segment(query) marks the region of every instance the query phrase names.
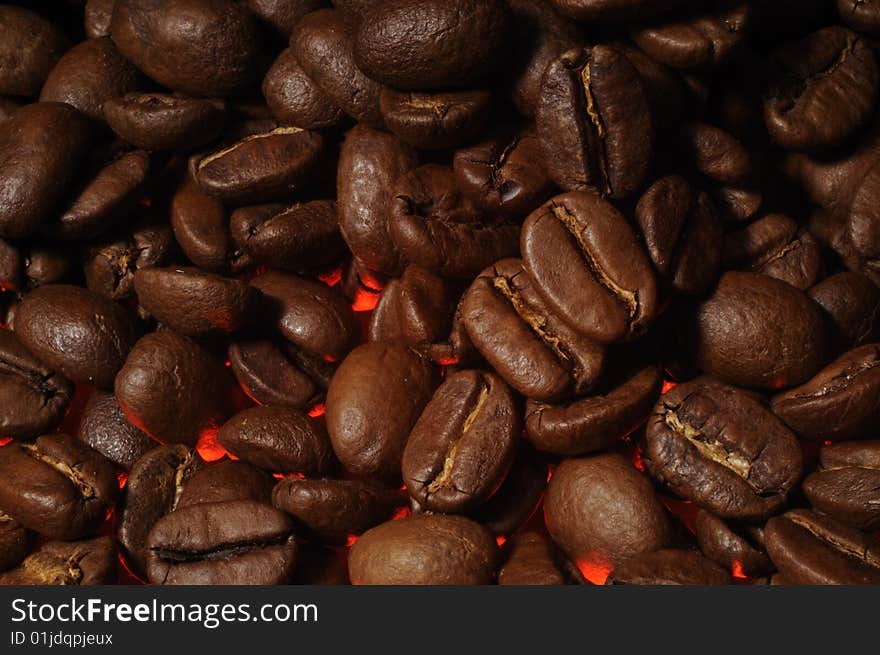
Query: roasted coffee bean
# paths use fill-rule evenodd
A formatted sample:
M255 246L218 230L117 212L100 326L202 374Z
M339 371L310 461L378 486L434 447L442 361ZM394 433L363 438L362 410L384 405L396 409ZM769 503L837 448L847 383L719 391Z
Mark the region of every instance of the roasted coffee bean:
M713 295L697 307L687 326L687 340L699 366L706 372L732 384L769 390L784 388L804 383L825 364L829 348L829 335L821 309L806 294L786 283L764 275L742 272L727 272L722 277Z
M356 65L353 50L353 36L339 11L328 9L323 9L308 14L298 22L292 34L290 43L304 72L333 104L339 107L360 123L376 128L383 127L379 106L380 84L364 74Z
M225 117L224 105L220 102L162 93L128 93L107 100L103 106L103 115L109 125L117 135L136 146L150 150L167 150L186 151L206 144L216 138L222 128Z
M407 438L434 390L434 375L430 365L418 355L401 345L380 343L367 343L353 350L342 362L331 382L326 401L327 427L336 457L348 471L360 477L372 476L389 481L399 479L401 458ZM394 412L386 412L387 407L395 407Z
M411 90L423 90L472 86L492 74L499 65L509 49L508 33L510 18L506 5L499 0L387 0L373 5L362 15L354 34L354 56L358 66L370 77L395 88Z
M723 254L722 260L725 267L757 272L786 282L802 290L812 287L822 276L824 264L820 245L808 230L800 228L796 221L783 214L768 214L738 232L730 233L724 237Z
M384 523L366 532L349 551L349 570L353 584L379 585L465 585L488 584L493 581L499 558L497 546L491 533L482 526L464 517L440 515L420 515Z
M0 449L0 477L5 481L0 490L0 509L27 528L53 539L74 540L94 533L104 520L119 491L115 466L100 454L74 438L64 434L54 434L39 437L32 443L13 442Z
M299 352L268 340L239 341L230 346L228 354L231 369L244 391L257 402L264 405L275 405L302 408L314 401L322 393L329 381L324 381L323 371L330 365L323 361L316 361Z
M234 94L250 83L258 67L259 52L257 45L260 41L254 20L245 8L229 0L148 0L116 0L110 27L112 39L122 54L155 81L174 90L197 96L222 96Z
M308 76L300 65L295 50L287 47L277 58L264 79L262 88L266 101L276 118L286 123L305 129L317 129L339 125L344 120L345 114L342 109L326 96Z
M772 518L765 527L765 541L767 550L774 564L789 584L827 585L832 584L880 584L880 549L871 537L811 510L793 510L783 515Z
M606 393L577 399L566 405L550 405L533 400L527 401L525 413L525 436L538 450L566 456L582 455L611 448L622 437L630 433L647 418L661 391L662 377L657 367L650 365L640 369Z
M102 389L112 388L116 375L138 337L139 330L134 317L125 309L103 296L83 288L65 285L46 285L36 289L25 296L16 311L16 334L24 345L46 364L76 382L90 384Z
M403 268L403 258L389 235L387 207L392 198L396 180L418 166L418 156L415 150L405 144L397 137L359 124L348 132L340 152L337 177L337 192L340 230L351 252L370 269L389 275L399 274Z
M489 90L482 90L430 93L405 92L387 88L380 93L380 108L385 125L406 143L422 149L446 149L456 147L473 140L486 124L491 108L492 98Z
M522 394L535 400L551 402L573 394L584 394L596 384L604 366L605 349L591 339L581 336L562 321L541 298L534 280L524 269L520 260L509 259L501 261L481 273L464 296L461 308L464 323L473 344L505 381Z
M335 467L335 460L324 425L299 411L288 407L251 407L236 415L223 425L218 435L218 442L234 455L253 465L266 470L281 473L298 473L310 476L328 475Z
M0 124L0 168L4 173L0 182L0 238L22 238L30 235L54 212L68 190L87 151L91 129L86 116L70 106L58 103L38 103L19 108L13 117Z
M0 511L0 574L19 565L31 550L33 539L33 534L9 516Z
M544 502L545 523L552 538L581 570L591 567L607 571L628 558L667 546L672 538L672 529L664 510L650 482L633 467L620 454L606 454L585 458L564 460L558 467L550 480Z
M480 209L490 214L502 214L517 217L526 215L535 209L551 195L552 185L545 167L539 141L534 131L529 128L510 134L506 129L488 140L455 153L453 164L456 181L462 192Z
M658 179L642 196L636 208L635 217L651 259L659 273L670 280L674 291L690 295L701 294L710 289L716 282L721 264L721 242L723 228L715 208L708 195L702 192L694 192L686 180L675 174Z
M450 513L463 513L484 501L496 490L505 477L515 455L520 429L519 410L513 393L499 376L487 372L465 370L446 377L414 426L403 451L402 466L403 479L409 493L425 510Z
M880 525L880 498L877 493L880 488L880 442L866 441L824 446L820 451L820 469L806 478L803 484L804 494L813 506L823 513L839 521L866 531L876 530Z
M274 325L279 334L295 346L308 354L334 361L341 359L353 347L359 331L352 309L337 291L321 283L288 274L272 271L254 279L251 284L263 293L268 307L270 324Z
M27 557L18 568L0 575L0 585L69 585L86 586L115 584L117 576L117 559L115 546L111 538L106 535L89 540L69 542L61 541L53 541L43 544L38 550Z
M776 513L785 503L801 477L803 466L803 456L796 436L752 394L707 378L701 378L675 387L661 397L648 421L642 458L649 473L659 482L684 499L689 500L725 519L757 521Z
M549 65L544 76L536 112L536 124L550 177L563 189L570 190L590 188L615 199L623 199L637 192L645 182L652 163L654 147L654 129L648 97L639 74L625 56L610 47L599 45L589 49L573 49L565 52Z
M310 202L287 205L263 205L238 209L231 215L230 228L234 239L239 247L249 253L256 262L277 269L299 272L325 269L338 261L344 250L344 245L339 232L339 222L336 202L329 200L318 200Z
M672 67L687 69L722 65L737 55L746 42L753 11L751 4L740 0L713 0L698 5L698 10L683 15L670 17L668 20L634 30L632 36L637 45L655 60Z
M272 505L289 514L307 530L308 534L327 544L338 545L344 544L351 535L358 535L390 518L392 513L404 505L404 494L398 490L388 489L371 482L355 480L285 478L277 482L272 493Z
M277 127L268 131L248 136L237 142L198 159L195 164L194 178L203 191L219 198L224 202L237 204L269 202L285 198L300 190L315 166L324 146L324 139L319 133L295 127Z
M147 334L136 343L115 380L115 394L121 408L132 423L155 438L163 442L195 444L200 435L217 429L231 409L232 380L222 365L193 340L169 331Z
M845 23L853 29L863 33L874 35L880 33L880 8L872 2L853 2L850 0L836 0L837 8L841 18Z
M182 445L171 445L154 448L137 460L132 467L125 486L118 522L117 537L129 567L138 575L144 576L147 551L146 537L158 519L176 508L186 483L203 464L196 452Z
M809 290L809 294L825 311L834 326L835 342L846 348L859 346L880 340L880 289L863 275L851 272L842 272L827 278Z
M68 40L56 26L27 9L14 6L5 5L0 8L0 68L0 94L19 96L37 96L50 71L69 46Z
M681 4L681 0L663 0L659 1L645 0L550 0L562 13L585 23L621 21L631 19L644 19L667 12L676 6Z
M658 551L638 554L618 567L609 575L606 585L722 585L731 584L730 576L719 566L696 551L673 549L663 549Z
M498 585L534 585L545 586L570 584L569 579L561 561L563 557L551 541L540 533L528 532L513 536L505 547L507 558L498 573Z
M764 113L767 128L774 141L782 147L793 150L823 150L837 145L867 123L875 108L880 84L880 69L873 51L867 41L848 29L836 26L822 29L797 42L784 46L774 54L772 74L773 83L765 100Z
M438 343L449 337L454 318L455 306L452 290L446 281L421 267L413 265L406 268L401 280L393 280L386 285L372 315L368 337L372 341L401 341L410 347L430 350L430 345Z
M292 531L292 522L287 516L271 507L252 500L240 500L197 504L175 510L158 520L148 536L147 545L147 574L151 583L158 585L258 585L281 584L290 580L296 561L297 546Z
M73 385L67 378L45 366L24 347L14 332L4 329L0 333L0 435L19 439L35 437L48 432L60 423L73 395Z
M155 218L148 217L139 221L126 233L111 235L86 247L83 253L83 270L87 288L115 300L127 298L134 294L134 275L139 270L166 264L176 251L176 245L171 226Z
M518 254L519 226L510 222L485 217L466 199L458 188L451 167L430 164L415 169L404 175L394 184L388 208L388 230L396 246L406 260L444 277L469 278L494 261Z
M653 112L655 128L659 133L677 128L685 112L686 100L685 96L686 92L682 78L673 70L656 61L628 41L618 40L609 44L616 50L625 56L638 72L642 79Z
M704 555L731 572L735 575L753 578L763 576L772 572L774 567L763 547L763 529L754 526L740 525L735 527L716 516L704 510L700 510L696 516L696 535L700 548Z
M113 394L100 391L94 391L82 412L77 434L77 438L121 468L127 471L147 452L159 445L145 433L129 422L120 408Z
M108 36L84 41L67 51L53 68L42 88L39 99L43 102L62 102L70 105L97 121L104 121L103 107L105 103L142 87L144 82L141 73L121 54Z
M240 500L253 500L265 504L270 504L272 491L275 480L270 474L243 461L226 459L197 468L191 473L177 499L176 507L184 507L201 503Z
M216 198L202 192L199 187L191 178L187 177L173 197L171 207L171 224L176 240L186 257L197 266L211 272L224 273L224 272L241 273L252 267L253 263L251 256L238 249L231 236L226 212L222 203Z
M524 266L534 280L536 288L550 307L576 330L603 343L628 340L638 337L646 331L657 313L659 305L657 282L647 255L624 217L610 203L589 192L572 192L557 196L530 215L523 227L521 239Z
M718 127L700 122L688 122L680 130L683 142L683 154L697 172L715 182L726 185L746 184L753 175L752 157L748 149L734 137Z
M742 223L754 217L761 208L764 202L763 194L758 190L752 188L736 187L719 187L711 194L725 223Z
M328 0L246 0L245 3L250 11L264 22L269 25L282 36L289 37L296 23L308 13L328 6Z
M87 0L84 9L84 28L87 37L92 39L109 36L110 32L110 24L114 6L117 0Z
M870 435L876 432L880 419L880 344L874 343L853 349L829 364L803 385L789 390L772 398L773 411L802 437L831 440L846 440Z
M24 263L25 289L32 290L42 286L65 282L74 270L75 266L73 255L63 244L55 244L48 242L38 242L33 247L29 248L25 254Z

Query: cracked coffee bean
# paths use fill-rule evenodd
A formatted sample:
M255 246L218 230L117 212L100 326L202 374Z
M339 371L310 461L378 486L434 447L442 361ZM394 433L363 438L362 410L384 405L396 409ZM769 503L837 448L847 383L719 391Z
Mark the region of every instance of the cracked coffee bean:
M0 511L0 574L19 565L30 552L34 541L32 533L8 515Z
M764 537L762 528L753 525L729 523L705 510L700 510L696 517L696 535L699 546L704 555L726 569L751 578L756 578L771 573L774 567L767 554L763 545Z
M69 542L65 541L55 541L47 542L24 560L18 568L0 574L0 585L45 585L84 586L113 584L117 577L117 562L115 545L110 537L102 536L89 540Z
M431 93L402 92L387 88L380 93L380 109L385 125L403 141L415 147L427 150L440 150L456 147L472 140L485 126L491 110L492 96L488 90L483 90Z

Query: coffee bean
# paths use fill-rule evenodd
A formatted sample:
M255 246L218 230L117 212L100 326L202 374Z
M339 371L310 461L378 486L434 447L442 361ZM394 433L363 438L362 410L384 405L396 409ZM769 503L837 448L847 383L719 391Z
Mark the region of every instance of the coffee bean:
M529 532L513 536L506 546L507 558L499 570L498 585L538 585L542 586L570 584L562 562L564 558L551 541L539 533Z
M24 263L25 288L31 290L47 285L52 285L68 281L75 267L74 257L69 248L65 248L62 244L54 244L47 242L36 244L25 252Z
M24 526L49 538L69 540L78 539L94 533L104 520L118 493L116 470L112 463L97 452L70 436L63 434L54 434L39 437L32 443L22 444L14 441L0 449L0 476L6 482L0 489L0 509Z
M606 584L611 585L725 585L731 583L730 576L719 566L696 551L672 549L664 549L653 552L641 553L626 561L609 575Z
M82 413L76 437L119 467L127 471L144 455L159 444L145 433L129 422L120 408L113 394L96 390L90 397Z
M534 280L536 288L550 307L577 331L598 341L606 343L633 339L646 331L658 311L659 300L656 279L646 254L626 220L612 205L596 195L585 192L571 192L554 198L530 215L523 227L521 239L524 266Z
M0 511L0 574L19 565L31 550L34 535L20 524L9 516Z
M84 9L85 16L84 25L86 36L91 39L109 36L111 18L116 0L87 0Z
M5 5L0 8L0 77L0 94L20 96L37 96L50 71L69 46L68 40L56 26L30 11L19 7Z
M326 401L327 428L336 456L347 470L359 477L371 476L391 480L399 479L401 460L406 440L434 390L434 375L429 364L413 352L398 344L368 343L353 350L342 362L331 382ZM389 414L384 410L388 407L394 407L395 411Z
M880 8L871 3L860 2L854 3L848 0L837 0L837 9L843 21L853 29L866 34L877 34L880 30Z
M134 345L115 381L115 394L121 408L132 423L155 438L163 442L195 444L201 434L216 430L231 410L232 380L221 364L195 342L187 337L168 331L147 334Z
M817 585L840 584L880 584L880 551L871 537L811 510L793 510L783 515L772 518L765 528L765 538L767 550L773 562L789 584L808 584Z
M112 539L106 535L88 540L71 542L63 541L55 541L47 542L23 561L19 568L0 574L0 585L69 585L86 586L115 584L117 577L117 565L116 550Z
M286 48L277 58L264 79L262 89L267 103L276 117L280 120L305 129L316 129L340 125L346 116L342 109L326 96L308 76L299 64L296 53L292 48Z
M464 517L439 515L421 515L382 524L366 532L349 551L349 569L353 584L412 585L463 585L488 584L493 581L499 557L495 540L489 531L480 525Z
M482 90L430 93L403 92L387 88L380 93L380 108L385 125L406 143L422 149L438 150L456 147L472 140L484 127L489 117L492 100L489 90Z
M296 560L297 546L292 533L292 521L282 513L269 506L250 500L239 500L199 504L177 509L158 520L148 536L147 571L150 582L157 585L258 585L281 584L290 580Z
M243 461L225 459L196 468L186 480L173 509L203 503L239 500L253 500L265 504L270 504L275 479L269 474Z
M668 12L677 5L682 4L680 0L664 0L659 2L648 0L550 0L560 12L585 23L621 21L631 19L645 19Z
M552 538L580 568L593 566L610 568L635 555L656 550L669 544L672 538L672 528L651 484L619 454L605 454L586 458L564 460L557 468L549 483L544 503L545 522Z
M274 29L283 36L289 37L296 23L309 12L328 6L327 0L246 0L245 4L252 13Z
M763 547L763 529L754 526L729 524L720 518L701 509L696 516L696 536L701 550L705 556L727 569L751 578L759 577L771 573L774 567Z
M877 490L880 486L880 444L869 441L826 446L820 450L821 469L806 478L803 485L804 494L813 506L823 513L839 521L866 531L876 530L880 525L880 500L877 496Z
M835 341L844 348L859 346L880 340L880 289L863 275L851 272L843 272L828 277L809 290L809 294L826 312L834 326Z
M329 375L322 374L330 365L322 361L314 361L303 353L268 340L239 341L230 346L228 355L232 371L245 392L258 403L265 405L276 405L300 408L307 406L321 395L329 382Z

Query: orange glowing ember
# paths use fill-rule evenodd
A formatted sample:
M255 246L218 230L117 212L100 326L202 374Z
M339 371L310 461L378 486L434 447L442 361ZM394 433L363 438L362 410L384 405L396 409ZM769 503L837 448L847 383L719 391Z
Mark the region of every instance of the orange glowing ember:
M604 585L609 575L614 569L614 565L604 554L593 551L589 553L584 557L577 560L577 566L584 578L594 585Z
M735 559L732 563L732 577L739 579L746 579L747 577L744 573L742 563Z
M328 286L332 287L339 283L342 279L343 275L342 267L337 267L331 271L318 275L319 280Z
M507 540L505 536L501 535L496 536L496 541L499 548L504 546Z
M318 403L311 408L308 412L308 415L313 418L316 418L325 414L325 405L322 403Z
M373 310L377 304L379 299L379 292L370 291L363 287L359 287L356 292L354 302L352 303L352 307L355 312L368 312Z
M4 446L11 442L13 438L5 437L0 437L0 447Z
M632 458L632 463L640 472L645 473L645 468L641 454L641 449L637 447L633 453Z
M828 446L832 445L832 441L830 440L826 440L823 442L824 446Z
M291 478L298 479L304 479L305 475L302 473L289 473L285 474L281 473L272 473L273 477L277 479Z
M411 510L407 505L398 509L394 514L390 520L398 520L406 518L411 515Z
M436 359L437 364L441 366L451 366L455 365L459 363L459 358L456 356L441 356Z
M120 489L124 488L125 485L127 481L128 474L125 472L121 472L117 474L118 484Z
M664 380L662 387L662 394L665 394L672 389L677 386L678 383L670 380Z
M225 457L235 460L239 459L230 453L217 442L217 437L219 432L219 428L216 427L207 429L201 433L196 445L196 450L205 462L212 462L217 461Z
M351 547L354 545L358 538L356 535L348 535L346 541L346 547Z

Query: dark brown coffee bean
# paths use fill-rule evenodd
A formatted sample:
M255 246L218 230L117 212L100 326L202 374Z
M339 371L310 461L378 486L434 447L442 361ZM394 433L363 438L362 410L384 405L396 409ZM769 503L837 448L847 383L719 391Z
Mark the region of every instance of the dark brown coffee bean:
M42 286L65 282L74 271L75 265L73 254L70 249L62 244L54 244L50 242L38 242L26 251L24 261L25 289L32 290Z
M73 385L67 378L45 366L24 347L14 332L4 329L0 331L0 435L19 439L35 437L53 430L62 420L73 394Z
M61 102L69 104L95 120L104 121L103 107L106 102L142 87L144 82L142 75L126 58L121 55L108 36L84 41L67 51L50 72L40 94L40 102Z
M854 2L851 0L836 0L837 8L841 18L849 27L860 32L873 35L880 33L880 7L873 3L864 1Z
M286 48L278 57L264 78L262 90L267 102L275 117L284 122L305 129L317 129L339 125L344 120L345 114L342 109L326 96L308 76L299 64L296 53L292 48Z
M724 64L738 53L745 44L753 14L752 5L741 0L714 0L697 5L698 10L679 16L672 16L667 21L634 30L632 36L637 45L655 60L675 68L702 68Z
M628 558L667 546L672 539L672 529L664 510L650 482L619 454L606 454L585 458L564 460L558 467L550 480L544 502L545 521L551 537L582 570L586 567L603 568L607 571Z
M734 137L718 127L701 122L688 122L680 130L683 142L683 154L697 172L715 182L725 185L746 184L753 174L753 165L751 155L748 149Z
M325 9L310 13L297 23L292 35L290 43L304 72L333 104L339 107L360 123L376 128L384 127L379 107L380 84L364 74L355 63L353 51L353 37L341 14L337 10Z
M300 190L315 166L324 146L323 137L318 133L295 127L277 127L268 131L252 135L197 160L194 171L195 180L204 191L219 198L224 202L239 204L268 202L283 199Z
M370 77L390 86L401 89L424 90L471 86L488 77L498 67L509 48L508 34L510 18L506 5L499 0L387 0L373 5L363 14L354 35L354 57L359 67Z
M696 535L701 551L707 557L735 574L752 578L766 575L772 572L774 567L763 547L763 529L745 525L734 527L715 515L700 509L696 516Z
M76 439L63 433L38 437L33 443L22 444L14 441L0 449L0 476L5 482L0 488L0 509L26 527L52 539L73 540L94 533L104 520L119 491L115 468L109 460Z
M265 504L271 504L271 495L276 480L269 474L243 461L225 459L199 468L193 472L185 484L177 500L176 508L208 502L219 502L239 500L253 500Z
M55 210L70 186L86 153L91 130L86 116L70 106L57 103L37 103L20 108L12 118L0 124L0 167L4 172L0 186L0 236L7 238L21 238L31 235Z
M681 4L681 0L663 0L659 1L645 0L550 0L554 5L564 14L586 23L623 21L630 19L643 19L655 16L669 11L677 5Z
M155 438L163 442L195 444L201 434L217 429L231 410L232 380L222 365L190 338L168 331L147 334L135 344L115 381L115 394L121 408L132 423Z
M337 179L337 191L340 231L353 254L369 268L388 275L397 275L403 270L403 258L389 235L387 210L396 180L418 166L418 156L415 150L403 143L399 138L359 124L348 132L340 152Z
M516 445L520 430L519 411L513 393L501 378L491 373L467 370L448 376L427 405L412 430L403 452L402 467L403 478L409 493L425 510L450 513L462 513L480 504L494 492L505 478L516 452Z
M715 208L708 195L702 192L694 192L686 180L675 174L658 179L642 196L636 208L635 217L653 264L661 275L670 279L673 289L682 294L697 295L709 290L716 283L721 263L721 243L723 228Z
M358 347L344 359L333 379L327 394L326 407L327 427L335 454L345 468L359 477L373 476L391 480L399 479L401 458L407 438L434 390L434 376L430 364L400 344L369 343ZM395 407L394 412L386 412L387 407Z
M658 311L659 301L656 279L646 254L626 220L611 204L594 194L585 192L572 192L555 197L530 215L523 227L521 241L524 267L534 279L536 288L551 308L578 331L601 342L612 342L633 339L646 331Z
M95 390L90 397L88 402L83 410L77 434L78 439L103 455L119 467L127 471L147 452L159 444L128 421L118 404L113 394Z
M117 559L115 546L111 538L106 535L89 540L71 542L61 541L54 541L46 543L23 561L20 567L0 575L0 585L69 585L83 586L115 584L117 579Z
M753 395L709 378L701 378L676 386L660 398L647 425L643 460L648 471L660 484L668 486L674 493L726 519L757 521L775 513L784 505L801 476L803 468L802 453L796 436Z
M453 164L456 181L460 189L480 209L490 214L502 214L512 216L525 216L536 208L550 196L553 187L545 167L539 141L534 131L528 128L513 134L503 131L488 140L455 153Z
M803 492L813 507L821 512L841 522L866 531L872 531L880 527L880 455L880 442L870 441L827 446L820 450L821 469L808 476L803 483Z
M392 341L399 340L411 347L430 352L432 344L439 344L450 337L455 309L455 304L452 290L446 281L421 267L413 265L408 267L400 280L393 280L386 285L371 318L369 337L371 341Z
M353 584L377 585L465 585L488 584L493 581L499 558L494 536L482 526L464 517L439 515L419 515L382 524L366 532L349 551L349 570Z
M528 398L551 402L572 394L584 394L596 384L604 366L605 349L591 339L581 336L567 325L548 307L539 294L533 279L524 271L521 260L502 260L481 273L464 296L461 307L463 320L472 343L506 382Z
M415 169L404 175L394 185L388 208L388 230L395 244L406 260L444 277L469 278L496 260L518 255L520 226L502 219L498 220L485 217L466 199L458 188L451 167L430 164Z
M825 363L828 350L828 331L820 308L803 292L782 281L761 274L738 272L724 273L714 295L697 307L688 338L699 366L706 372L732 384L769 390L784 388L806 382Z
M870 435L876 431L880 421L880 344L875 343L856 348L846 353L825 367L806 383L775 396L772 400L773 411L801 436L809 438L833 440L846 440Z
M258 403L265 405L278 405L302 409L316 399L322 392L319 376L313 376L311 367L304 364L305 356L291 357L280 345L268 340L239 341L230 346L228 355L232 371L245 392Z
M86 36L91 39L109 36L110 32L110 24L113 10L116 0L87 0L84 11L85 12L84 25Z
M148 536L147 573L150 583L158 585L258 585L281 584L289 581L295 565L297 548L292 531L292 522L287 516L271 507L250 499L199 504L177 509L158 520Z
M203 464L196 452L182 445L171 445L154 448L136 461L131 470L126 483L118 521L117 538L128 564L136 574L144 576L147 551L146 540L151 529L158 519L175 509L186 483Z
M526 437L538 450L566 456L581 455L610 448L622 437L630 433L647 418L661 391L662 377L656 366L645 366L605 394L580 398L566 405L550 405L531 400L526 403L525 418Z
M301 272L325 269L339 260L345 247L339 232L339 220L336 202L331 200L317 200L311 202L288 205L262 205L237 209L230 218L230 230L238 246L249 253L256 262L277 269Z
M722 218L725 223L741 223L754 217L761 208L764 202L763 194L758 190L752 188L734 187L720 187L715 189L711 195L717 206Z
M843 272L829 277L810 289L809 294L825 311L830 318L835 330L835 341L845 348L858 346L880 340L880 289L863 275L851 272Z
M405 504L404 495L398 490L387 489L368 481L349 480L284 478L275 485L272 504L277 508L289 514L313 536L325 543L333 545L345 544L350 535L358 535L390 518L394 511Z
M654 144L654 132L650 105L640 75L624 56L610 47L600 45L590 49L575 49L567 51L550 64L545 74L536 111L536 124L550 177L565 190L592 188L604 195L619 199L631 196L644 184L652 163Z
M202 192L199 187L191 178L187 177L173 197L171 207L171 223L176 240L186 257L199 267L212 272L222 273L227 272L240 273L250 268L253 264L251 256L238 249L234 243L230 233L227 215L223 205L218 199Z
M18 307L16 314L16 334L25 346L41 360L54 369L59 371L75 382L90 384L102 389L112 388L116 375L138 337L139 330L133 315L106 297L82 288L65 285L45 285L27 294Z
M380 97L380 108L385 125L406 143L422 149L446 149L456 147L474 139L486 124L491 110L492 96L488 90L482 90L430 93L405 92L387 88L382 90Z
M33 539L33 534L9 516L0 511L0 574L18 566L31 550Z
M197 96L225 96L240 91L251 82L258 66L260 40L254 20L245 8L229 0L148 0L116 0L110 27L112 39L122 54L155 81L174 90Z
M269 308L270 325L274 325L279 334L298 348L313 356L327 358L329 362L339 360L350 350L359 335L359 331L352 309L341 294L322 283L279 272L272 271L254 279L251 284L262 292Z
M880 550L874 540L869 536L810 510L792 510L784 515L772 518L764 529L767 550L773 562L789 584L831 585L880 584Z
M774 54L773 84L764 103L764 114L767 128L774 141L784 148L795 150L822 150L838 145L855 131L866 124L875 108L880 84L880 69L870 45L855 33L841 27L828 27L806 37L801 41L784 46ZM829 106L836 109L832 112L828 111Z
M653 552L638 554L618 567L609 575L606 585L722 585L731 584L730 576L717 564L695 551L672 549L664 549Z
M4 5L0 9L0 72L0 94L19 96L37 96L50 71L69 46L68 40L56 26L28 10L20 7Z
M537 585L542 586L571 584L562 562L563 557L553 543L545 536L534 532L528 532L513 536L505 547L507 559L498 572L498 585Z
M201 146L211 141L220 133L225 117L225 108L221 102L191 98L185 96L160 93L129 93L109 99L103 104L103 111L106 121L117 135L136 146L150 150L168 150L185 151Z
M282 36L289 37L298 21L308 13L329 6L327 0L246 0L245 4L252 13L270 26Z

